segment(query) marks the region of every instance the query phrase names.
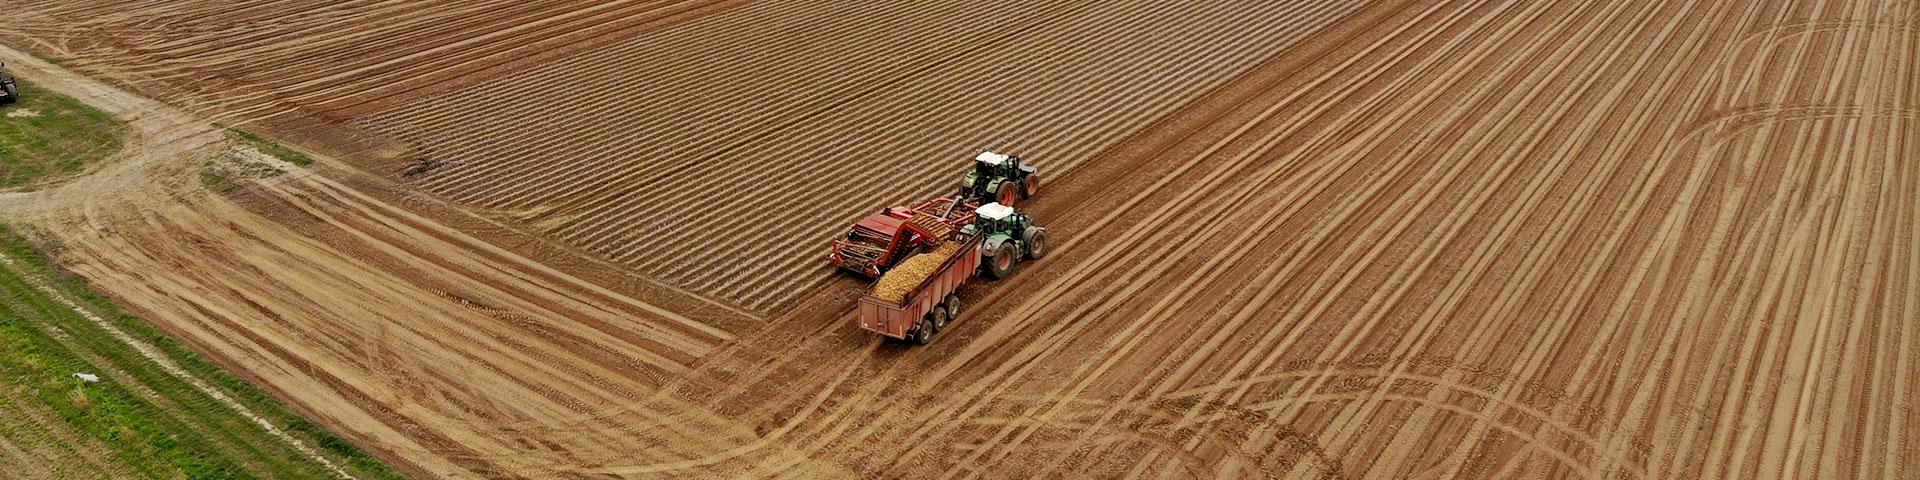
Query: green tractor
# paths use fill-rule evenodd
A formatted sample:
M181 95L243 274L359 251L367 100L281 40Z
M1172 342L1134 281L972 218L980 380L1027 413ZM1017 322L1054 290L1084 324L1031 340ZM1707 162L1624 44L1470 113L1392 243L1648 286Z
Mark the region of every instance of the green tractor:
M977 208L974 223L963 228L962 233L966 235L978 235L982 237L981 251L984 258L980 269L990 277L997 280L1010 276L1020 260L1038 260L1046 254L1047 234L1045 229L1034 224L1029 216L1015 212L1013 208L999 203L990 203Z
M16 102L19 98L18 88L14 79L6 73L3 63L0 63L0 104L8 104Z
M961 185L962 193L982 204L995 203L1011 206L1038 193L1040 182L1035 168L1025 164L1019 156L1002 154L986 151L976 157L975 168L967 174Z

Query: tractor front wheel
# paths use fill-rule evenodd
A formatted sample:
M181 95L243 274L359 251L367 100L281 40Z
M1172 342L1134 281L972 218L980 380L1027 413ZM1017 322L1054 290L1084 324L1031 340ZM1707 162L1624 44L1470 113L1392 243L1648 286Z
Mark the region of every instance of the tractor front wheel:
M1023 200L1028 199L1039 192L1039 179L1037 175L1031 175L1020 182L1020 198Z
M1025 248L1025 258L1035 260L1042 258L1046 254L1047 242L1047 234L1044 228L1038 227L1028 227L1023 234L1023 245Z
M1019 253L1015 251L1014 247L1011 242L1003 242L994 249L986 262L987 273L992 278L996 280L1005 278L1011 275L1017 262Z

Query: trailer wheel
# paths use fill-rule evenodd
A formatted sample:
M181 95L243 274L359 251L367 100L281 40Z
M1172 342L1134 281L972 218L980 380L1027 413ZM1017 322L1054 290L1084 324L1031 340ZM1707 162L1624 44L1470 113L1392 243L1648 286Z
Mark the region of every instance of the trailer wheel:
M1045 256L1047 244L1047 234L1044 228L1038 227L1029 227L1024 231L1022 236L1023 240L1022 244L1025 249L1025 258L1036 260Z
M909 332L909 336L908 340L912 343L918 345L925 345L931 342L933 334L930 323L923 322L920 326Z
M1012 274L1019 255L1015 250L1012 242L1002 242L991 253L990 257L986 259L985 265L988 275L995 280L1006 278Z
M932 325L934 334L937 334L945 329L951 319L948 311L943 304L942 306L937 306L927 314L927 321Z
M944 303L948 314L949 321L958 317L960 313L960 300L957 294L949 294L945 299Z

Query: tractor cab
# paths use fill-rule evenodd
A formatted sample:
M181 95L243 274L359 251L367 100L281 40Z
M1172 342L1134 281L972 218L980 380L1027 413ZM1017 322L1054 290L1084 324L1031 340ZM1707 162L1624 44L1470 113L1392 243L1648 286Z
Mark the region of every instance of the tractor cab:
M1016 212L1014 208L1000 203L989 203L976 209L973 224L963 228L962 234L982 236L981 251L987 257L980 268L994 280L1010 276L1019 260L1037 260L1045 255L1047 236L1045 229L1034 224L1030 217Z
M963 193L982 203L997 203L1010 206L1038 192L1039 182L1036 169L1025 164L1019 156L986 151L976 156L973 170L969 172L963 181L961 189Z
M1017 213L1012 207L998 203L990 203L976 208L974 228L978 232L984 232L990 234L998 232L1014 232L1032 222L1026 215Z
M975 157L975 175L990 177L1012 177L1020 165L1020 160L1017 156L1002 154L990 151L986 151Z
M0 104L6 104L15 102L19 99L18 88L14 79L5 72L4 63L0 63Z

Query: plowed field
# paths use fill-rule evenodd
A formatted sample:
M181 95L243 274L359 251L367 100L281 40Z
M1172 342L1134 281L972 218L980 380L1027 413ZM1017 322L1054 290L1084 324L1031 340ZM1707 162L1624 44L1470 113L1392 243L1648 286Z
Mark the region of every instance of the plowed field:
M474 2L425 10L403 2L126 2L110 12L63 0L28 2L0 22L0 38L181 107L159 106L80 79L49 84L112 105L146 135L116 166L45 192L0 194L0 214L64 237L69 266L136 312L408 472L427 477L676 477L1901 478L1919 466L1920 247L1919 3L1879 0L1084 2ZM926 348L887 344L854 326L852 301L865 285L821 266L826 237L861 212L946 190L983 146L1026 154L1051 181L1026 209L1054 232L1051 253L1006 280L967 288L965 315ZM298 134L339 128L304 146L339 157L233 195L175 191L178 163L225 149L208 118Z
M989 147L1018 151L1040 162L1050 175L1066 175L1103 149L1365 3L1356 1L1108 2L792 2L474 2L422 10L405 2L201 4L183 16L175 2L134 2L105 9L94 2L28 2L16 34L55 44L82 71L106 61L97 69L221 120L305 128L334 119L403 141L413 161L436 167L404 179L446 199L496 212L503 220L639 273L759 313L775 311L823 284L825 240L848 220L888 202L907 202L953 188L976 150ZM178 75L213 76L221 82L181 82Z

